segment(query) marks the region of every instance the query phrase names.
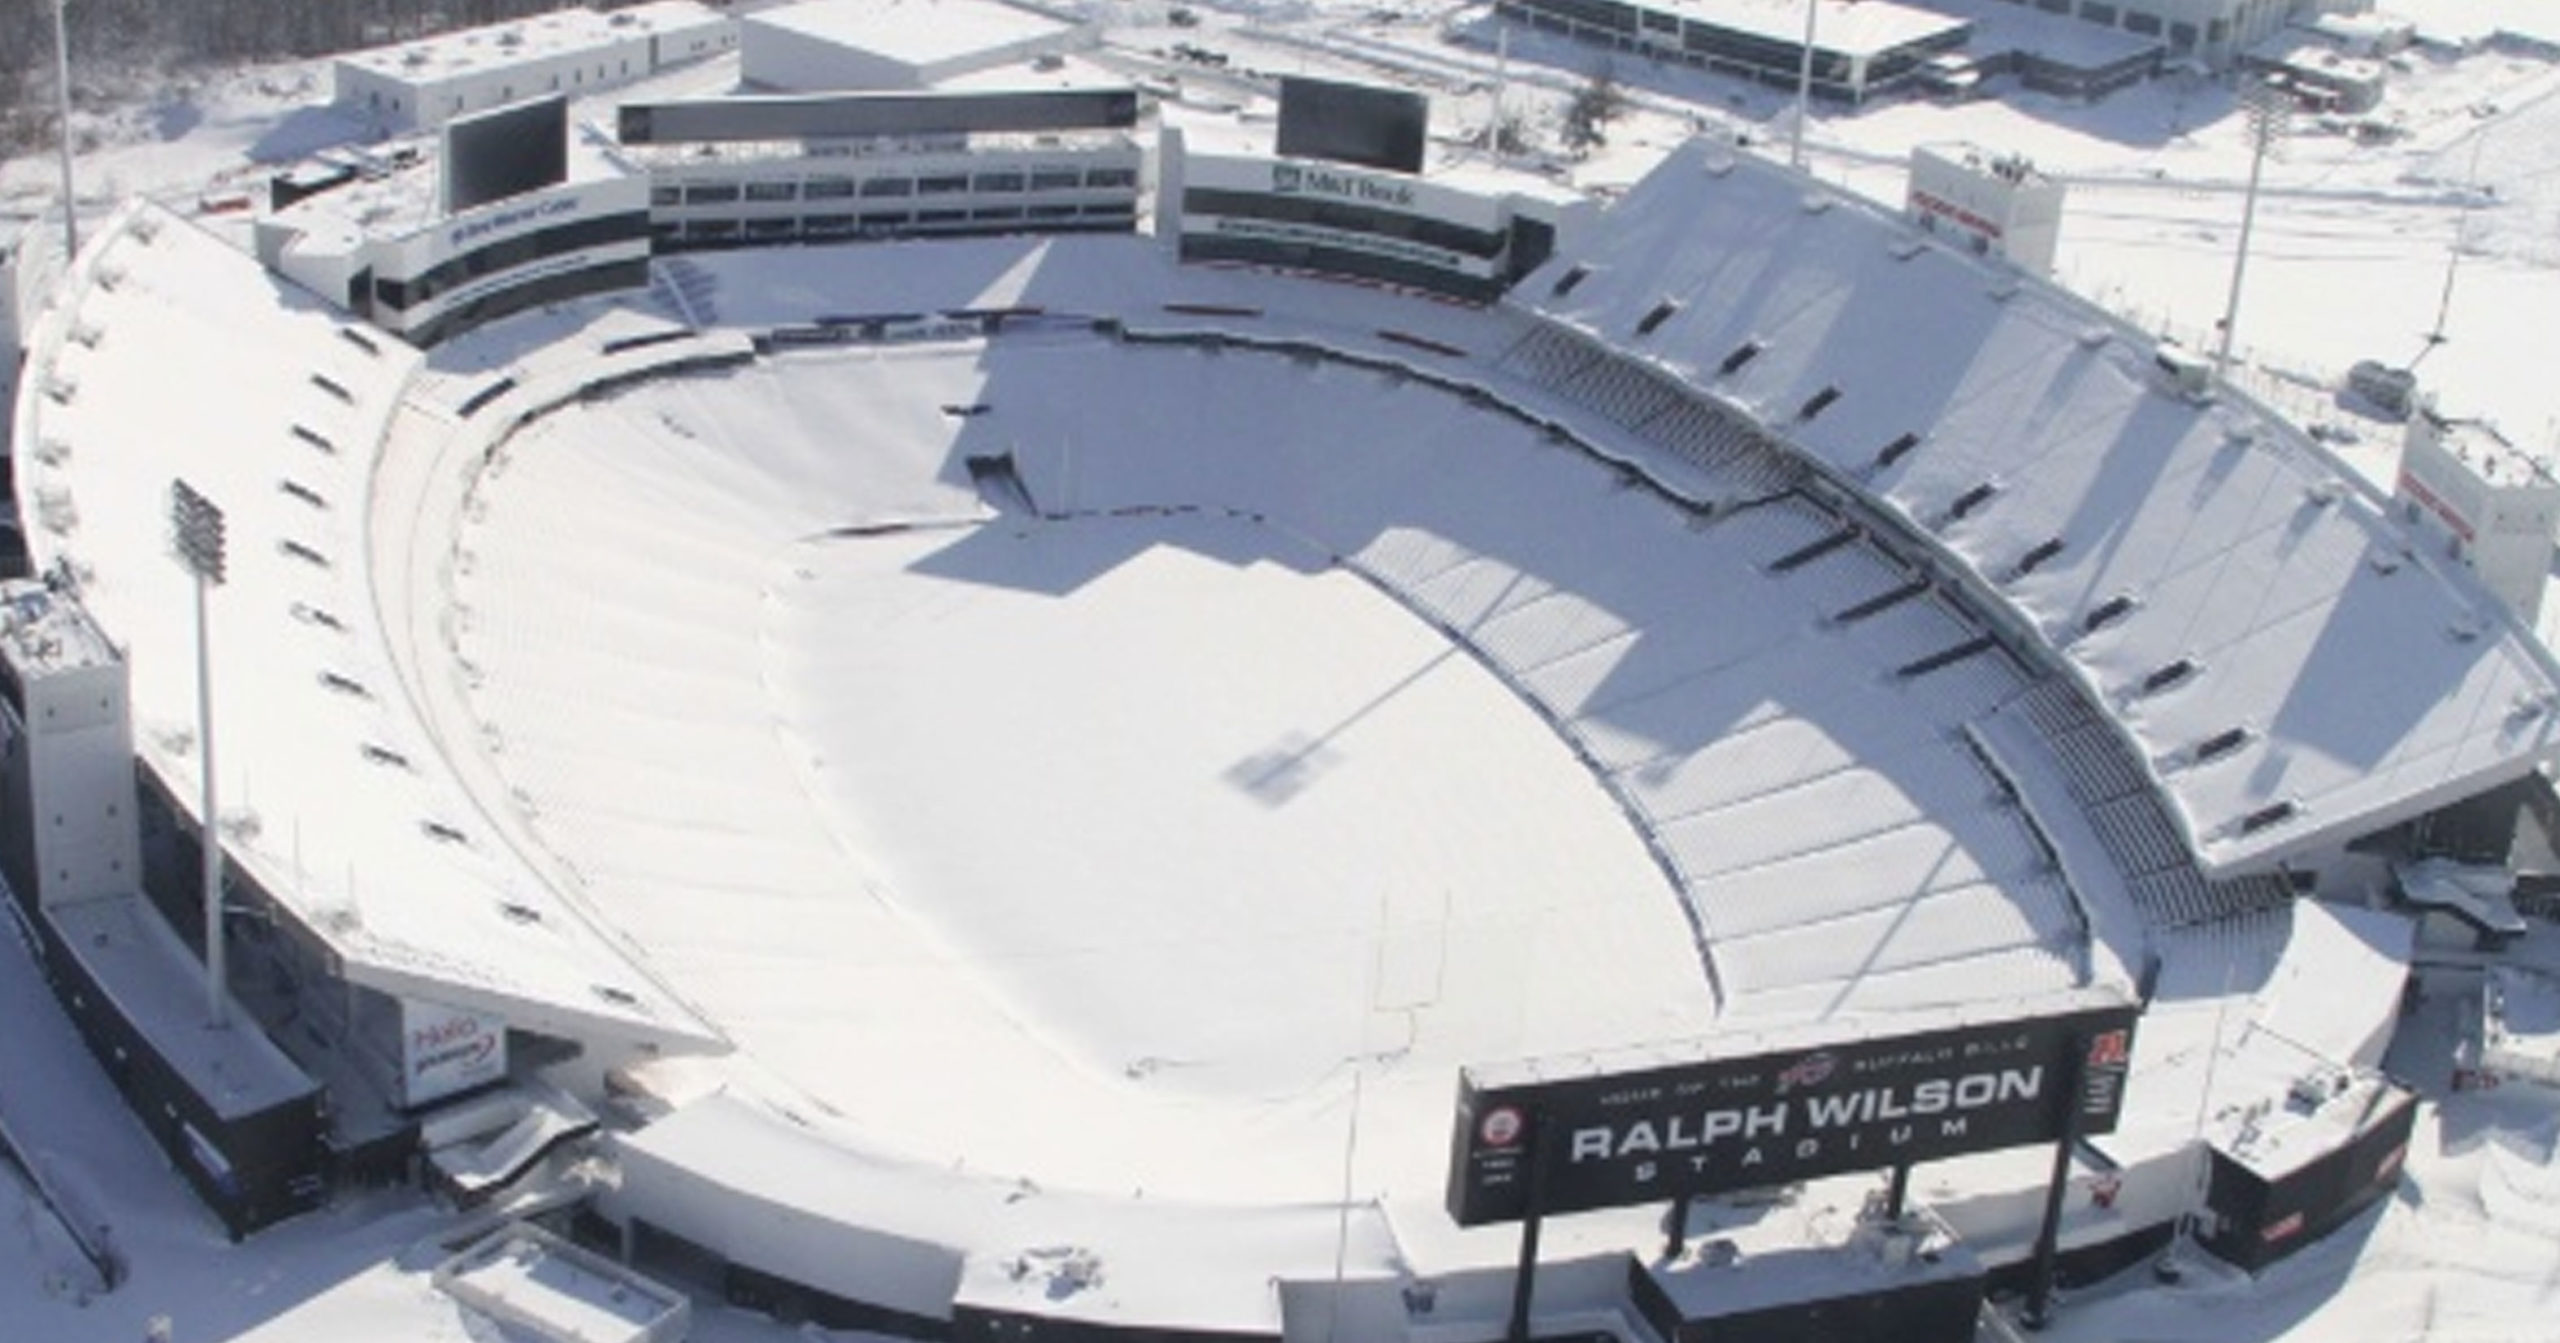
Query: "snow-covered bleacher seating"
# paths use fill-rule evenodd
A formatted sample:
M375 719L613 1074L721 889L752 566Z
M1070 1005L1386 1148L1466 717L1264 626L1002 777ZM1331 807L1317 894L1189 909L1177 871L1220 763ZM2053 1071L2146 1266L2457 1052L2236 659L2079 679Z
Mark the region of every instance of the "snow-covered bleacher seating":
M2171 840L2121 806L2112 828L2140 853L2183 846L2212 874L2251 873L2514 777L2553 753L2553 723L2508 712L2549 692L2560 670L2465 572L2428 563L2367 563L2405 550L2381 499L2301 434L2227 389L2196 399L2158 390L2142 335L2043 283L1925 241L1879 210L1823 194L1813 210L1796 176L1704 144L1671 155L1585 235L1514 289L1514 303L1589 342L1623 345L1785 444L1785 452L1924 536L2043 646L2037 658L2114 711L2095 733L2074 722L2047 725L2090 797L2117 796L2127 763L2167 792ZM1512 345L1504 365L1528 379L1596 386L1563 336L1539 332ZM2100 732L2123 736L2128 752L2105 752Z

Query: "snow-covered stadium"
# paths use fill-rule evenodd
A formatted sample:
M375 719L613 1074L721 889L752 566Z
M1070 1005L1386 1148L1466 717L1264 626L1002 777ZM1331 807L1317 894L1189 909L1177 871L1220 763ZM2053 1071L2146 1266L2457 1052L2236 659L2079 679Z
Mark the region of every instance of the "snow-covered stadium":
M2378 1060L2398 1011L2406 925L2310 899L2363 837L2513 781L2552 755L2560 669L2469 572L2412 540L2385 500L2294 428L2088 304L1798 175L1701 141L1676 152L1495 301L1477 306L1297 271L1184 263L1161 235L996 236L658 255L643 289L559 301L413 349L187 220L138 202L89 239L30 336L14 439L34 558L127 661L147 817L192 834L201 779L192 580L167 554L173 479L226 511L230 562L209 603L221 824L238 894L233 991L327 1091L335 1153L358 1165L510 1094L496 1138L444 1163L457 1186L511 1174L593 1110L610 1167L583 1224L650 1264L715 1271L735 1299L908 1336L1487 1337L1512 1308L1514 1232L1454 1226L1442 1208L1459 1069L1515 1063L1546 1076L2041 1016L2098 1000L2144 1003L2120 1123L2071 1152L2060 1247L2113 1267L2195 1202L2220 1118ZM1707 1286L1660 1262L1661 1205L1574 1216L1545 1228L1537 1329L1631 1336L1843 1272L1852 1192L1694 1216L1764 1275ZM1914 1177L1932 1248L2003 1274L2030 1257L2052 1157L2042 1149L1932 1163ZM502 1034L511 1066L449 1097L386 1094L350 1056L405 1005L459 1036ZM2250 1139L2308 1160L2356 1137L2336 1118Z

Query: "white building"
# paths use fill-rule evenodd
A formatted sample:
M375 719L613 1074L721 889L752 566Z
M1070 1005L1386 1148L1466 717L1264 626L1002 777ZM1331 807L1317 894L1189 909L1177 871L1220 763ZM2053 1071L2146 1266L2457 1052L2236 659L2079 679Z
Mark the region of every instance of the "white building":
M2049 275L2058 242L2065 191L2063 184L2043 174L2021 156L1992 156L1971 145L1916 146L1910 164L1905 209L1906 217L1924 229L1959 238L1975 253L2003 257L2037 275Z
M1495 9L1501 19L1658 61L1674 61L1792 89L1799 75L1806 38L1806 8L1795 0L1500 0ZM1811 90L1815 96L1857 103L1919 76L1932 56L1964 46L1972 32L1972 22L1917 5L1884 0L1823 0L1815 14Z
M668 66L719 55L737 47L737 26L725 15L698 0L657 0L607 13L574 9L339 56L333 67L334 101L397 131L431 131L452 118L551 93L586 94L629 83Z
M2173 54L2197 56L2217 63L2228 61L2240 50L2276 32L2297 15L2307 16L2342 7L2328 0L2010 0L2020 4L2139 35L2164 39Z
M738 21L743 81L750 88L795 92L925 89L966 75L1010 64L1025 64L1096 44L1095 30L993 0L808 0L743 17Z
M2555 536L2560 536L2560 483L2550 463L2517 449L2484 424L2445 421L2423 410L2410 418L2395 491L2404 519L2441 542L2447 555L2469 567L2530 626L2535 623L2549 574Z

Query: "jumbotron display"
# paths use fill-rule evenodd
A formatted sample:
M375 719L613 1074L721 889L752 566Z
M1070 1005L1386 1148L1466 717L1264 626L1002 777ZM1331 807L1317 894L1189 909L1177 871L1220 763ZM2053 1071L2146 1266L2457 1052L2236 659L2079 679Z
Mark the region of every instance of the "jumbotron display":
M567 172L568 113L566 96L553 95L447 122L443 131L444 210L450 215L564 182Z
M1276 147L1278 155L1331 161L1414 174L1423 168L1429 102L1416 92L1287 75L1281 80Z

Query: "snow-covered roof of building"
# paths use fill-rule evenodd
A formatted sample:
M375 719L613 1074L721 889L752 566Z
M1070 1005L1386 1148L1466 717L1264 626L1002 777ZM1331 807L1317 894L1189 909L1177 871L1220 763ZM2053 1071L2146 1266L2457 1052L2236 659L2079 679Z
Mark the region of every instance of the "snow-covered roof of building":
M2528 486L2549 488L2560 484L2560 474L2546 454L2513 443L2491 426L2475 421L2439 421L2438 445L2472 471L2485 485L2505 489Z
M279 1050L234 1001L226 1001L227 1026L213 1027L200 962L141 895L116 895L49 905L44 912L102 992L112 997L119 1016L142 1030L164 1060L215 1113L228 1120L242 1119L311 1096L318 1085Z
M796 3L761 10L741 18L741 24L762 26L900 61L905 64L924 66L1045 39L1065 40L1075 33L1076 25L998 0L800 0Z
M1932 243L1906 225L1784 171L1701 143L1671 155L1593 228L1514 291L1517 302L1633 353L1763 423L1846 487L1875 500L1992 592L2104 702L2166 791L2209 871L2262 870L2294 852L2342 840L2513 777L2553 754L2560 680L2548 655L2468 573L2411 546L2377 495L2309 438L2237 394L2185 395L2160 373L2149 338L2047 284Z
M727 17L700 0L651 0L647 3L609 11L571 7L482 27L342 54L337 59L343 64L411 82L531 65L606 44L727 22Z
M61 599L44 585L27 579L0 583L0 642L5 642L7 662L39 673L113 665L120 659L117 651L77 603Z

